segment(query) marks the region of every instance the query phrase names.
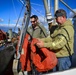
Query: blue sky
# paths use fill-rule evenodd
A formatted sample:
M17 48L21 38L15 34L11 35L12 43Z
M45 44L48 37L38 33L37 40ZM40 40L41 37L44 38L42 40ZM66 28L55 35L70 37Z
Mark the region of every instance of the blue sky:
M19 1L21 0L0 0L0 18L1 22L0 20L0 25L3 24L7 24L8 26L9 23L12 24L13 27L13 24L16 24L16 22L19 16L22 6L23 6L21 2ZM31 11L32 9L31 14L35 14L39 16L41 19L40 19L41 21L44 16L45 18L45 12L43 2L43 0L30 0L31 2ZM65 2L73 9L76 9L76 0L62 0ZM68 14L67 13L68 17L71 11L65 6L63 6L65 5L60 2L59 3L59 8L62 8L66 10ZM51 7L52 5L51 10L52 15L55 15L53 14L54 12L54 0L51 0ZM24 8L21 14L20 19L24 18L23 17L24 13ZM21 19L21 22L19 22L21 25L22 20Z

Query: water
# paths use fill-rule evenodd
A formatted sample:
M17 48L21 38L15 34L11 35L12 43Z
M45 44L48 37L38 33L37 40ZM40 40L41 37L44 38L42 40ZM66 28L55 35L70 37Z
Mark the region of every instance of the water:
M14 27L10 27L4 26L0 26L0 29L6 32L8 32L9 29L12 29L13 33L14 32L18 32L18 28L15 29L15 31L14 31Z

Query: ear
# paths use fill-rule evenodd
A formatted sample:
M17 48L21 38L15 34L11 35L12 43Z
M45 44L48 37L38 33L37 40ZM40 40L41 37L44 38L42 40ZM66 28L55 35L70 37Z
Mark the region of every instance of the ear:
M36 21L38 22L38 18Z
M63 16L61 17L65 18L65 16Z

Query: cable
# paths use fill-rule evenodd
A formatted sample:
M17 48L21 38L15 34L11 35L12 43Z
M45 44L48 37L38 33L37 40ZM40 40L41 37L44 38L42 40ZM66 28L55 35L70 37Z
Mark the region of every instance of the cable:
M39 4L34 3L31 3L31 4L39 6L44 6Z
M23 5L20 12L18 19L14 28L14 32L15 31L15 27L16 28L20 18L22 11L24 7L24 3Z
M35 11L39 14L45 19L44 15L43 17L42 15L39 11L35 10L31 5L32 10L33 8L34 10ZM31 4L33 4L41 6L41 5L33 3ZM20 0L22 4L24 4L22 0Z
M13 7L15 12L16 18L17 16L16 9L15 8L14 1L12 0Z
M39 14L44 18L44 16L37 10L35 10L31 5L31 8Z
M21 0L19 1L23 4L25 3Z

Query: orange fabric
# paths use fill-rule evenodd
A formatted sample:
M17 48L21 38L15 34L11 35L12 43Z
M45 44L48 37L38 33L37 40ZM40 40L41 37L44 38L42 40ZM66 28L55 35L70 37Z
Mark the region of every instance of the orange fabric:
M46 48L43 48L37 49L44 54L44 56L41 54L36 52L36 48L35 44L37 41L37 39L33 39L31 45L32 53L31 54L32 60L34 64L36 67L36 68L39 72L46 71L53 69L57 64L57 60L56 56L53 52Z
M29 52L28 49L29 51L28 46L29 42L28 41L29 36L30 35L26 34L23 45L22 50L23 48L24 54L21 54L20 60L22 65L22 70L25 70L30 71L31 70L29 58L27 57L29 57L28 52ZM22 57L22 56L23 56L24 57ZM23 58L23 61L22 59Z
M40 72L47 71L52 69L56 66L57 62L57 59L54 53L48 49L47 48L43 48L39 49L39 47L37 51L37 47L35 45L37 41L38 43L38 40L37 39L33 39L31 43L29 44L28 40L29 36L30 35L26 34L22 48L22 52L20 56L20 60L23 72L24 70L27 71L31 71L31 67L29 57L30 57L34 65L35 65L37 70ZM31 54L29 54L30 51ZM30 48L31 46L31 50ZM30 55L31 55L32 56L30 56Z
M20 56L20 60L23 72L24 70L29 71L31 70L29 58L27 57L29 57L28 54L28 46L29 42L28 41L29 35L27 33L24 39L24 42L22 48L22 52Z

